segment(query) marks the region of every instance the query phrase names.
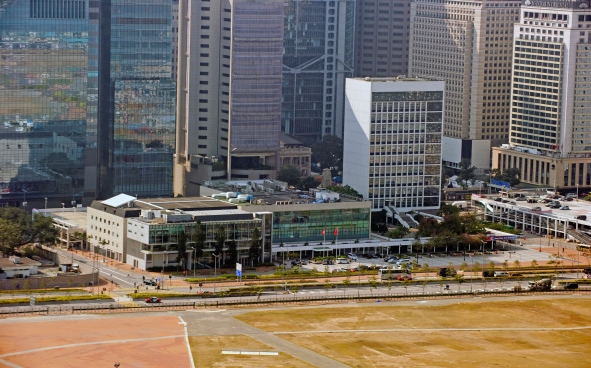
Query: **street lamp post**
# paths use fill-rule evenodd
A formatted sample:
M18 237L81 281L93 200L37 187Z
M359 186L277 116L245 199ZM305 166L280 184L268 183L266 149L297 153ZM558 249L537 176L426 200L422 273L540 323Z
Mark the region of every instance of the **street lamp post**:
M358 260L358 289L357 287L358 291L358 299L360 296L360 290L361 274L361 270L360 263Z
M195 269L196 271L196 248L192 247L194 255L193 258L193 269L194 279L196 275Z
M473 286L474 270L473 266L474 264L474 260L472 256L473 255L468 256L471 258L471 266L472 276L470 280L470 291L473 292Z
M212 254L214 257L214 294L216 294L217 276L217 260L221 255Z
M285 263L285 253L283 250L284 245L282 241L280 244L280 248L282 253L282 263L281 267L282 273L282 283L284 286L284 291L286 291L286 287L284 279Z

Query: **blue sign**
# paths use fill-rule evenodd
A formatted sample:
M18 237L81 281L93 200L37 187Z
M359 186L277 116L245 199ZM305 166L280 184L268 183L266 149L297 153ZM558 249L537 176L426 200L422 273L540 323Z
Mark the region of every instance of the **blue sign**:
M507 189L511 188L511 186L509 182L493 179L491 179L491 186L493 186L503 188L507 188Z
M242 273L242 271L240 270L236 270L236 275L237 277L241 277Z

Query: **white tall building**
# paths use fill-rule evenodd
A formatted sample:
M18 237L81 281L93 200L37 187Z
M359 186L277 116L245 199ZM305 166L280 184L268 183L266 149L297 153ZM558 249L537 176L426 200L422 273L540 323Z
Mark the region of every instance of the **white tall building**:
M377 210L388 206L396 210L436 209L440 207L441 173L441 149L444 106L445 82L414 78L352 78L346 80L344 136L343 183L351 186L366 198L372 200L372 209Z
M443 164L448 167L459 168L463 160L480 169L490 169L490 147L507 142L510 112L509 106L513 35L513 24L517 22L521 0L416 0L411 3L411 28L409 44L409 76L433 78L446 82L446 104L443 147Z
M533 184L562 188L591 187L591 78L591 16L588 0L543 2L526 0L521 9L520 22L514 26L514 58L511 99L512 105L509 145L493 148L493 167L504 171L510 168L519 168L521 181Z

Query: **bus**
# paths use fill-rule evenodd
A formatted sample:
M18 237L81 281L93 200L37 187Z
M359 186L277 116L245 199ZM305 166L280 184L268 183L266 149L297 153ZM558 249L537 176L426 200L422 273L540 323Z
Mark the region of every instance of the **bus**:
M579 252L583 255L591 256L591 245L579 244L578 244L576 248L578 252Z
M378 275L379 279L383 281L388 280L412 280L411 272L407 269L391 268L380 268L378 271Z

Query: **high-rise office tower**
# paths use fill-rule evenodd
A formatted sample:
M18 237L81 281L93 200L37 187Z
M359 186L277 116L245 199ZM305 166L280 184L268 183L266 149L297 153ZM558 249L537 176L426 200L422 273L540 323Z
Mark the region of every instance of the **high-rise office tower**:
M283 42L283 25L284 5L282 0L249 0L197 1L179 0L179 53L178 64L179 86L177 96L177 136L174 191L175 195L198 195L198 185L207 180L218 178L274 178L276 174L280 141L281 105L281 62Z
M305 1L285 0L285 34L283 61L282 123L282 131L308 144L318 141L325 135L336 135L342 137L345 78L353 76L355 25L355 0L309 0Z
M356 19L355 28L356 32L355 49L355 77L393 77L406 74L408 70L408 60L410 24L410 0L392 0L386 2L382 0L358 0L356 7Z
M367 78L347 78L345 121L343 172L343 183L349 185L371 201L373 210L380 210L389 206L389 212L394 213L399 210L436 209L440 207L441 175L441 143L444 108L444 82L413 78Z
M588 122L591 117L591 15L588 1L575 1L538 2L526 0L521 8L520 21L514 27L513 68L511 102L511 119L509 144L493 148L493 167L505 171L510 168L518 168L522 182L552 187L559 190L565 188L591 187L591 127Z
M411 23L409 67L409 76L419 76L435 78L446 81L446 107L444 123L443 162L446 167L459 168L463 160L480 169L489 169L491 164L490 155L492 146L507 142L510 112L511 66L513 38L513 24L517 22L521 0L418 0L411 3Z
M63 201L70 207L70 201L79 200L84 184L84 154L86 127L88 45L88 0L71 0L59 1L25 0L19 1L0 1L0 120L3 124L0 134L0 206L9 205L30 209L34 207L57 206Z
M130 193L139 196L167 196L172 194L172 165L175 140L175 82L171 79L172 21L172 0L102 0L89 2L89 31L88 130L86 146L86 158L85 197L89 199L104 199L121 192Z

